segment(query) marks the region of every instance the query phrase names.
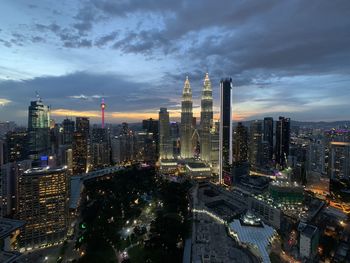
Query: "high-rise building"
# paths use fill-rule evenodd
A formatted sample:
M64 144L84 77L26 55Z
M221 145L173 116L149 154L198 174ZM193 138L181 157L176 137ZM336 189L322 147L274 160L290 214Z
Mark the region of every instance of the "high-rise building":
M28 156L28 133L24 131L18 131L20 132L11 131L13 132L9 132L6 134L5 151L5 163L8 162L20 161L26 159Z
M63 136L63 144L66 144L71 145L73 141L73 134L75 130L75 125L74 121L69 119L64 119L62 123L63 132L62 130Z
M36 248L48 246L64 241L67 232L68 224L69 194L69 177L66 168L47 168L33 168L24 172L19 178L18 183L18 209L16 217L17 219L26 221L26 225L20 234L19 241L20 248L23 250L29 250L32 248Z
M162 159L172 159L173 157L171 141L170 134L170 128L169 113L166 108L160 108L159 115L159 150L160 148L159 154L159 158Z
M72 149L73 165L73 174L81 174L86 172L88 168L89 164L90 150L90 129L89 118L83 117L77 117L75 122L76 126L76 130L73 135Z
M150 119L144 120L142 122L142 126L143 130L147 131L148 133L152 133L153 135L153 140L156 144L156 154L158 157L159 153L159 121L151 118Z
M250 129L250 133L249 154L249 160L250 164L253 169L257 169L261 164L262 154L262 140L263 134L262 125L262 121L258 120L256 120L251 123Z
M86 137L87 139L89 136L90 125L89 122L89 118L83 117L77 117L76 120L76 131L84 134Z
M300 232L299 249L300 257L304 259L306 258L308 259L312 259L317 255L319 240L319 231L317 227L312 225L306 225L302 227L301 228Z
M114 162L120 163L121 162L127 162L135 160L137 156L137 139L133 131L129 129L128 124L126 123L122 123L121 131L120 131L119 135L115 136L113 139L112 154Z
M276 148L275 152L276 158L276 162L280 167L284 168L286 167L289 153L290 141L290 118L280 117L276 124Z
M219 135L219 126L220 126L218 121L213 121L213 124L210 131L211 142L210 159L210 163L212 168L212 172L215 174L218 174L219 172L219 148L220 144Z
M273 158L273 148L274 142L273 144L274 126L274 122L272 117L265 117L264 120L264 133L263 140L267 142L268 142L268 150L269 148L268 156L270 162Z
M109 139L107 135L107 130L104 128L93 128L92 131L92 138L91 136L92 144L92 164L94 169L99 168L101 168L110 165L110 155Z
M176 122L171 122L170 125L170 134L172 146L172 152L174 157L178 157L180 154L180 133L179 124Z
M77 131L75 131L73 135L72 153L73 159L73 165L72 169L74 175L79 174L85 173L87 171L88 159L88 141L85 133Z
M219 138L220 142L219 159L219 166L220 170L219 175L219 183L222 183L222 178L223 180L224 173L230 173L230 167L232 164L233 159L232 146L233 148L232 141L232 93L232 79L226 79L221 81L220 86L220 125Z
M307 156L307 170L308 174L317 173L315 174L321 175L325 173L325 145L322 139L313 139L310 143L308 147Z
M333 196L340 201L346 202L350 202L350 142L330 142L330 151L328 161L329 161L328 166L328 175L330 179L330 191Z
M212 89L211 84L208 73L206 73L203 86L201 102L201 111L200 134L200 152L201 160L208 162L210 161L211 142L210 131L211 127L213 124L213 104Z
M185 83L184 85L182 98L181 119L181 157L186 159L187 158L191 158L193 157L192 146L192 141L193 129L192 124L193 120L192 103L192 92L190 84L188 77L186 77Z
M39 97L37 101L32 101L28 111L28 122L29 144L29 151L31 155L32 155L34 159L38 159L40 155L46 155L49 149L50 143L50 133L49 135L50 127L50 116L49 112L50 110L48 106L43 104L42 100Z
M235 130L234 135L234 146L235 144L234 151L234 160L236 164L243 163L248 161L248 129L240 122L239 122Z
M27 170L31 168L32 162L31 160L24 160L20 161L10 162L0 166L0 217L12 217L17 212L18 202L18 178Z

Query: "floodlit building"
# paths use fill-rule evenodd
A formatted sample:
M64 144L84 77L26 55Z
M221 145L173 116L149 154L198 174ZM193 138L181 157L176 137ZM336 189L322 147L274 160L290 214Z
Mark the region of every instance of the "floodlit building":
M18 184L18 210L16 216L17 219L27 222L19 237L19 245L22 251L58 244L64 240L66 236L68 225L69 193L69 176L65 167L59 168L53 168L48 167L44 168L33 168L26 171L19 177Z
M43 104L43 103L40 97L37 101L32 101L28 109L28 122L29 144L29 152L33 157L34 159L38 159L40 155L46 155L49 148L50 142L50 110L49 106Z
M192 92L190 84L188 77L187 76L185 82L182 96L181 119L181 157L185 159L193 157L192 146L193 125L192 124L193 119L192 104Z
M262 262L266 263L270 262L269 252L271 247L271 244L277 233L273 228L269 226L264 224L259 218L248 212L240 219L236 219L231 223L229 225L229 231L230 235L236 239L239 243L248 247L254 254L260 258Z
M212 89L211 84L208 73L206 73L203 86L201 102L201 108L200 131L200 156L202 161L209 162L210 160L211 142L210 129L213 122L213 104Z
M185 164L186 168L186 171L188 176L193 179L200 180L204 180L210 178L211 174L211 169L209 166L202 162L189 162Z

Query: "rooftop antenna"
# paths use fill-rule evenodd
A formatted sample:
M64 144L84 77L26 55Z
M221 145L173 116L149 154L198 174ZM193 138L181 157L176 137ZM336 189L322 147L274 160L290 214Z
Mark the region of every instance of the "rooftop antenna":
M41 98L38 92L39 91L35 91L36 96L37 100L37 101L41 102Z

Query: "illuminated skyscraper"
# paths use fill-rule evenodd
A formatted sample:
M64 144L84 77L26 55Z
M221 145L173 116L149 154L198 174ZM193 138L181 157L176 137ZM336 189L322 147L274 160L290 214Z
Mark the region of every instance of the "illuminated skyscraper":
M260 166L262 158L262 140L263 134L262 125L262 121L258 120L256 120L251 123L250 129L250 133L249 154L249 159L251 167L254 169L258 168Z
M248 161L248 129L240 122L239 122L235 130L234 137L234 146L235 144L234 151L234 162L238 164L243 163Z
M68 224L69 194L68 187L69 179L66 168L34 168L26 171L19 177L18 184L18 210L16 218L27 222L20 235L19 242L21 248L27 250L31 248L37 248L55 244L55 243L64 241L67 232Z
M328 175L330 179L330 192L337 200L345 202L350 202L350 142L330 142L330 151L328 167Z
M47 154L49 148L50 142L50 122L49 107L43 104L41 99L39 97L37 101L32 101L28 111L28 121L29 143L29 150L34 159L38 159L40 155Z
M87 169L88 147L88 141L86 136L83 132L76 131L73 135L72 153L73 159L73 175L85 173Z
M232 93L232 79L226 79L221 81L220 86L220 125L219 138L220 142L219 151L219 170L220 168L219 177L219 183L221 183L225 172L230 174L230 167L232 164L233 155L232 157Z
M31 160L24 160L20 161L10 162L0 166L0 217L11 217L15 215L17 211L18 203L18 180L21 175L27 170L31 168L32 162Z
M279 118L278 122L277 120L276 129L276 153L275 151L276 159L276 163L280 165L282 168L286 168L289 153L290 139L290 118L280 117Z
M268 157L269 161L271 161L273 157L273 136L274 130L273 132L274 126L274 122L272 117L265 117L264 120L264 136L263 140L267 142L268 142L268 150L269 148Z
M212 90L211 83L207 72L204 81L201 102L201 112L200 135L200 155L202 160L208 162L210 161L211 142L210 131L211 125L213 125L213 103Z
M184 85L182 98L181 119L181 157L184 158L189 158L193 157L192 148L192 136L193 132L192 123L193 119L192 104L192 92L190 84L188 77L186 77L185 83Z
M110 153L109 140L106 129L96 127L92 129L92 135L91 139L92 143L92 164L94 169L99 168L101 168L110 165Z
M73 121L69 119L64 119L62 123L63 131L63 144L66 144L71 145L73 140L73 134L75 129L75 125L74 121Z
M4 160L5 158L5 163L9 162L20 161L26 159L28 156L28 136L27 132L23 131L14 132L16 131L11 131L6 134L5 153Z
M159 153L160 159L169 159L173 158L172 148L170 134L170 128L169 113L166 108L160 108L159 115L159 137L160 155Z

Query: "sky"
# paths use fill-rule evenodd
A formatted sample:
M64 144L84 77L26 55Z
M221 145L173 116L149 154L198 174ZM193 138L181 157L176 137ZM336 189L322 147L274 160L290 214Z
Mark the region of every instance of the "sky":
M34 100L37 92L45 104L51 105L51 117L58 121L67 117L88 116L94 122L99 122L101 97L105 97L107 122L118 123L124 121L133 122L152 117L157 119L159 107L167 107L175 120L179 117L182 91L186 76L189 76L193 93L195 115L199 116L200 97L205 72L209 72L214 94L214 110L217 117L220 79L229 77L233 78L233 120L245 120L260 119L266 116L284 116L301 121L329 121L350 120L350 0L260 0L131 0L59 0L2 0L0 4L0 121L13 120L21 124L26 124L30 101Z

